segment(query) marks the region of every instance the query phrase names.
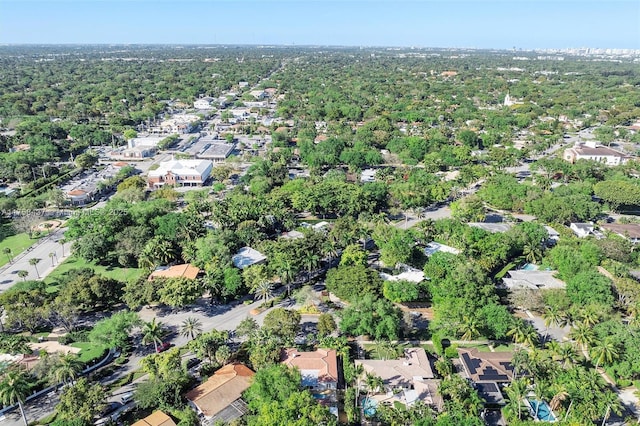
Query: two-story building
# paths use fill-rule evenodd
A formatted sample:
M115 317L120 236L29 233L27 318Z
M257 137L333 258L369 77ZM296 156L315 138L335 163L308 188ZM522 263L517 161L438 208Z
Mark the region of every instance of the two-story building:
M599 145L595 142L589 141L567 149L564 152L563 158L570 163L574 163L579 160L590 160L600 162L610 166L615 166L626 163L630 157L624 153Z
M177 186L186 186L195 187L204 185L209 177L213 167L213 163L208 160L178 160L172 159L172 160L160 163L158 168L148 172L148 187L151 189L156 189L166 185Z

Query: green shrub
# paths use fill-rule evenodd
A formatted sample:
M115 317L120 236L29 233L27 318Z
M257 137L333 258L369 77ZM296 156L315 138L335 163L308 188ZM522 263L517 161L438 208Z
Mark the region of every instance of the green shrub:
M444 352L446 358L451 359L458 358L457 345L454 344L446 348Z

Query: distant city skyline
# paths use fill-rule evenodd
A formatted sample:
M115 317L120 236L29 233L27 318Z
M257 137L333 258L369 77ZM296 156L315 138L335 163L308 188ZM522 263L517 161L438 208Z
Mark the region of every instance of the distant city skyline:
M0 0L0 44L224 44L440 47L444 48L547 49L582 48L640 49L640 0L585 1L571 0L449 1L423 0L405 1L374 0L326 1L303 0L265 1L255 0L128 0L51 0L47 1L23 0Z

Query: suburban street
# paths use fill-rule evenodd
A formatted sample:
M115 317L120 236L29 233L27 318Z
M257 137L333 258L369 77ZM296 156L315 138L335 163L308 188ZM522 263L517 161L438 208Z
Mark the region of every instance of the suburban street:
M174 312L157 308L144 307L139 313L142 320L149 321L156 316L172 333L169 341L177 346L185 346L190 339L179 334L180 325L187 317L194 317L202 322L203 333L214 329L233 331L244 318L252 316L261 324L268 310L254 316L250 314L251 309L256 309L262 302L257 300L247 305L236 301L230 305L211 305L207 299L201 299L198 304L191 308ZM30 404L24 405L27 418L31 421L50 415L53 411L58 401L58 394L45 396ZM153 353L153 345L147 345L137 348L129 358L129 362L115 373L102 381L103 384L112 383L132 372L138 370L140 360L145 356ZM0 419L0 423L4 426L24 426L18 410L14 410L13 412L6 414L4 419ZM119 401L122 394L134 389L134 385L128 385L115 391L108 401ZM301 322L309 321L306 315ZM286 298L283 303L287 303Z
M18 275L18 271L23 270L30 272L26 280L43 279L54 270L56 266L69 256L71 244L65 244L64 247L58 242L63 236L67 228L62 228L54 231L49 235L40 239L32 246L14 257L13 263L8 263L0 269L0 293L6 290L22 279ZM40 261L36 266L40 276L36 273L36 269L29 263L30 259L40 259ZM53 258L54 264L52 267L52 260L49 253L56 253Z

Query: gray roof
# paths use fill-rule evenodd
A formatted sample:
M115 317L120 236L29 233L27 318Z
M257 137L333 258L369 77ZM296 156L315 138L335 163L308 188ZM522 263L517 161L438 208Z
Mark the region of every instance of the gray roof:
M496 223L473 222L467 224L473 227L480 228L492 233L505 232L512 228L514 224L504 222Z
M243 247L237 254L232 257L232 261L235 266L240 269L243 269L254 264L260 263L266 260L266 256L256 250L249 247Z
M512 270L508 272L510 278L503 278L504 285L508 288L525 288L536 289L565 288L565 283L553 276L557 273L557 271L535 270Z

